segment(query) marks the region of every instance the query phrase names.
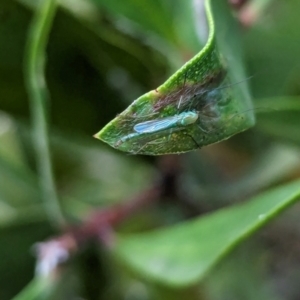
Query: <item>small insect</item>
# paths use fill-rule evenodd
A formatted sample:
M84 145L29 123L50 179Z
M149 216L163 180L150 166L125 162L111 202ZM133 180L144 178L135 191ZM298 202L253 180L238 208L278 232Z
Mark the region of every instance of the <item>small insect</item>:
M192 124L196 122L198 118L198 114L194 111L190 111L186 112L183 112L177 115L172 116L160 119L147 121L136 124L133 128L136 132L141 134L146 133L153 133L168 129L179 126L184 127Z
M152 134L159 133L166 130L171 129L174 131L178 131L182 130L187 126L193 124L197 121L199 116L197 112L193 111L187 111L173 116L167 117L160 119L151 120L135 124L133 128L135 132L125 136L120 139L116 145L118 146L127 141L133 138L142 136L147 136L147 135L151 136Z
M176 115L159 119L151 120L135 124L133 128L135 132L127 135L123 137L114 146L118 147L122 144L132 139L138 139L142 138L147 139L151 138L149 141L145 141L143 145L135 152L135 154L139 153L146 146L156 144L156 139L163 137L167 137L168 141L172 133L184 130L187 126L195 124L199 117L199 113L195 111L187 111ZM195 148L200 148L200 146L190 134L186 133L193 141L197 147Z

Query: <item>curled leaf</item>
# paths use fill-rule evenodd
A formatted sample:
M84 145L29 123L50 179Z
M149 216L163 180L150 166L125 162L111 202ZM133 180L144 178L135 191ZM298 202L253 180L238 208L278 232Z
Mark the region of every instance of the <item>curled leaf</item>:
M135 154L158 155L187 152L226 139L235 134L247 129L254 124L254 117L250 98L241 62L241 57L237 40L236 28L226 5L222 0L215 1L205 0L207 20L209 25L209 36L205 47L164 83L156 89L144 94L136 100L124 111L102 129L95 137L100 139L119 150Z

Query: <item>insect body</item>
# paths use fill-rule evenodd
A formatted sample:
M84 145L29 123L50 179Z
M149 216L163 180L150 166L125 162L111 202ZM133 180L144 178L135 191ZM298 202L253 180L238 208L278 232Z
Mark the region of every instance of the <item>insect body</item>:
M194 111L189 111L187 112L183 112L177 115L172 116L160 119L147 121L136 124L133 128L137 133L153 133L161 131L167 129L179 127L184 127L192 124L196 122L198 118L198 114Z
M158 135L164 136L166 130L170 129L172 132L177 131L183 130L187 126L193 124L197 121L199 116L197 112L193 111L187 111L176 115L159 119L150 120L145 122L137 123L133 128L135 132L127 135L121 138L116 145L116 147L127 141L135 138L151 136L155 134L157 139Z

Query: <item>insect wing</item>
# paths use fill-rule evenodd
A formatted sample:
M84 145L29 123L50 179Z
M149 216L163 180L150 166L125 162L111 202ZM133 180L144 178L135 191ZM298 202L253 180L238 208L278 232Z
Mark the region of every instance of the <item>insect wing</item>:
M167 117L162 119L152 120L136 124L134 127L134 130L139 133L152 133L156 132L173 127L177 123L178 119L178 116L174 116L170 117Z

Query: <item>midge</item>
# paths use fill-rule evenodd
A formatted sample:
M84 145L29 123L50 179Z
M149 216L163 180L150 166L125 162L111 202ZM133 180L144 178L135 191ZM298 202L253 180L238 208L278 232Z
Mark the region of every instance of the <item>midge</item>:
M196 122L198 118L198 114L194 111L189 111L187 112L183 112L177 115L172 116L160 119L153 120L142 122L137 124L133 127L134 131L141 134L144 133L154 133L179 126L180 127L184 127L192 124Z
M117 146L123 143L132 138L137 137L144 134L149 134L158 133L165 130L170 129L182 130L187 126L193 124L197 121L199 116L197 112L193 111L188 111L172 116L143 122L136 124L133 128L135 132L128 135L122 138L118 141Z

